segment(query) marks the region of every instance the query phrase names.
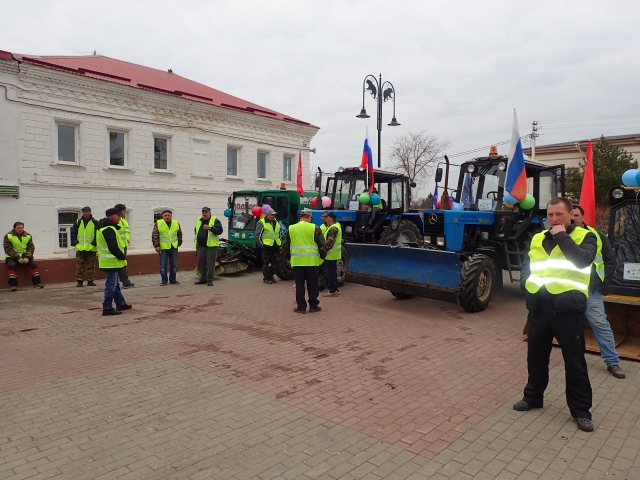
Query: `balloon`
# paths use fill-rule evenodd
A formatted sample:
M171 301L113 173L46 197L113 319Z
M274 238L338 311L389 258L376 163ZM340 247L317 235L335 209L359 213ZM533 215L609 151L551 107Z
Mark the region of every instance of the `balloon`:
M635 187L640 186L640 184L638 181L638 176L640 173L640 171L636 169L630 169L625 172L622 176L622 182L625 186L630 187Z
M327 196L323 196L321 200L322 200L322 207L324 208L328 208L331 204L332 203L331 198Z
M228 208L223 211L225 217L230 218L232 216L232 212L231 209Z
M381 200L381 199L380 195L376 193L372 193L370 196L370 197L369 201L371 205L376 205L380 204Z
M520 207L525 210L529 210L533 208L536 204L536 200L535 199L531 194L527 194L524 199L520 202Z
M367 192L363 193L359 196L359 200L361 204L368 204L370 201L370 196Z
M636 182L639 186L640 184L640 171L639 169L636 175Z
M437 203L437 208L440 209L446 209L448 208L442 208L441 201L442 200L438 200ZM449 200L449 207L448 209L452 209L453 203L453 201L450 197Z
M315 208L317 203L317 197L312 197L309 202L310 206Z
M451 209L455 211L462 211L464 210L464 206L460 203L454 202L452 203L452 207Z
M251 212L253 216L260 217L262 214L262 208L258 205L257 205L252 208Z
M271 206L269 204L265 204L261 207L262 209L262 211L265 215L266 213L270 208L271 210Z
M518 203L518 200L509 193L505 191L503 197L503 203L506 204L512 205L512 206Z
M508 209L513 209L514 207L514 205L513 204L503 203L503 206Z

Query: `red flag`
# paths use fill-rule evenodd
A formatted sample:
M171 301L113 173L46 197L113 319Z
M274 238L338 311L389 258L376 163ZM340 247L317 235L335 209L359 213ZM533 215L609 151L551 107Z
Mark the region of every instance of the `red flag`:
M589 226L596 228L596 212L595 192L594 177L593 160L592 141L589 139L585 162L585 166L579 204L584 210L584 223Z
M297 175L297 189L298 193L302 196L304 196L304 192L302 180L302 156L301 151L300 149L299 156Z

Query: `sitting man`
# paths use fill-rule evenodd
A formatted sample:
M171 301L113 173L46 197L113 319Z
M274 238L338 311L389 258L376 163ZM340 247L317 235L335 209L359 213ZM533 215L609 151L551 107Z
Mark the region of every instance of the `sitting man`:
M6 263L8 268L10 291L17 291L18 281L17 272L18 264L27 264L32 278L32 283L34 287L43 288L44 286L41 282L39 270L37 265L33 259L35 248L31 235L24 230L24 224L21 222L15 222L12 231L6 234L4 238L4 249L6 257Z

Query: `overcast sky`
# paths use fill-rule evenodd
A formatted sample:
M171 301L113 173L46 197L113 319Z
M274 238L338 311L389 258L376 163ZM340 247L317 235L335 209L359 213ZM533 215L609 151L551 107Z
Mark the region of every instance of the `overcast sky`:
M517 109L521 136L531 131L532 120L540 121L539 145L609 135L640 133L640 62L640 9L634 1L440 1L322 1L292 0L248 1L164 1L1 0L3 23L0 33L0 50L39 55L100 54L163 70L170 68L178 74L220 90L317 125L321 128L310 146L318 148L311 163L330 171L342 166L359 164L366 125L377 159L376 104L368 93L364 102L371 119L356 119L362 105L362 81L367 74L381 75L397 89L396 115L401 127L388 127L394 107L390 101L383 106L382 158L384 168L392 139L407 132L425 130L452 143L449 156L511 138L513 108ZM454 157L460 161L484 152ZM509 153L507 145L500 147L500 153Z

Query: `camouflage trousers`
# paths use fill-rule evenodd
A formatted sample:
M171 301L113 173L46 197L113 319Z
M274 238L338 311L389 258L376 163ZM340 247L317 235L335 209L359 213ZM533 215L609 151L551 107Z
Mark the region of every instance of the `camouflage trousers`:
M279 247L275 246L270 248L271 247L262 246L262 263L263 277L265 280L269 279L273 279L277 269L279 258Z
M76 251L76 268L75 275L76 281L85 281L83 280L91 281L95 281L96 259L96 252L86 251ZM85 265L87 270L86 275L86 279L85 276Z

